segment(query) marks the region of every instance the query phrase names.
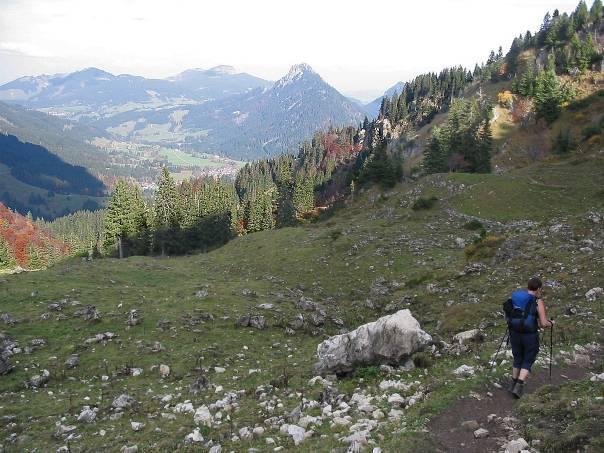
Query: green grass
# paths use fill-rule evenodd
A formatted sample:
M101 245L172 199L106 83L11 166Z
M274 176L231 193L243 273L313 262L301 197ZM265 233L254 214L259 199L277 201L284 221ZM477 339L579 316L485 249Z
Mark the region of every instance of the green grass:
M541 443L539 447L541 451L573 452L578 451L602 451L604 447L604 432L602 428L602 421L604 417L604 404L601 400L604 396L604 384L596 384L586 380L566 384L558 387L554 386L546 386L540 389L522 401L519 410L522 420L525 439L529 441L533 439L539 439Z
M585 220L586 212L602 208L601 188L594 179L602 175L602 160L592 160L572 166L570 161L541 165L503 175L439 175L395 187L385 198L375 189L356 195L354 204L336 211L327 219L302 226L252 234L238 238L211 253L173 258L132 257L124 260L104 259L87 262L75 258L42 272L0 276L0 312L13 314L20 322L1 329L25 347L35 338L45 338L48 345L14 357L15 372L0 378L0 415L17 416L16 426L0 426L0 438L18 434L15 444L3 443L7 452L30 448L57 449L65 442L53 436L56 422L76 424L83 439L71 443L72 450L118 450L124 445L139 445L140 449L174 450L195 427L192 415L177 415L174 421L160 417L162 412L172 412L159 397L171 393L176 403L191 399L196 407L216 401L222 394L189 395L188 388L203 367L211 383L223 386L225 391L243 390L238 411L232 413L235 431L244 426L263 425L266 417L285 414L305 398L317 398L320 388L309 388L317 344L340 329L329 322L323 329L305 328L292 337L285 335L284 324L300 311L294 307L301 294L321 304L330 316L342 318L348 330L382 316L386 306L393 303L410 310L426 331L450 343L455 333L482 325L487 333L487 343L466 354L436 358L428 354L416 356L417 365L429 368L396 373L405 383L417 381L431 389L428 399L405 411L404 420L379 427L383 451L412 451L415 445L430 451L433 444L429 434L422 431L429 419L452 405L457 398L483 382L483 376L465 380L455 379L450 372L461 364L484 365L502 333L501 301L530 275L539 274L563 284L545 295L549 312L559 320L560 348L594 339L603 313L597 302L590 305L576 297L604 280L601 266L594 266L595 255L579 253L564 235L548 232L554 217L562 214L574 237L602 240L602 232ZM521 243L523 254L501 263L491 256L483 257L487 272L464 274L467 258L454 241L458 236L470 244L478 233L467 228L468 219L450 211L480 216L482 225L491 220L539 220L533 228L517 230L505 225L488 226L494 234L510 235ZM336 383L338 390L350 396L361 388L377 395L379 382L387 377L371 365ZM325 451L345 447L337 438L347 433L324 424L298 451ZM231 427L226 423L203 431L205 437L220 442L226 451L266 448L264 439L236 443L229 440ZM287 374L290 387L271 390L285 406L269 415L255 396L257 386L282 381ZM112 399L125 391L142 403L118 420L109 419ZM270 327L263 331L234 327L238 317L246 312L266 315ZM47 389L26 389L22 383L44 368L52 374ZM89 303L105 315L100 323L92 324L72 314ZM88 426L74 421L84 404L99 407L99 420ZM85 339L106 331L118 333L119 341L83 346ZM410 207L420 191L423 198L438 197L440 201L429 210L415 211ZM391 286L387 295L372 293L372 284L382 276ZM142 323L129 329L125 324L127 311L138 309ZM591 316L563 317L570 300ZM63 363L72 352L80 354L80 367L65 371ZM294 443L274 430L265 433L290 450ZM48 304L67 298L69 304L61 313L48 311ZM196 310L213 315L214 320L191 325ZM562 194L556 203L530 205L550 193ZM168 364L173 372L163 381L153 366ZM121 371L130 366L143 368L143 376L131 377ZM192 295L206 284L210 295L202 300ZM147 423L142 432L131 431L130 420ZM153 353L150 348L156 340L162 343L163 351ZM255 290L257 298L242 296L242 289ZM256 306L270 302L276 309L263 311ZM172 322L163 332L158 326L160 319ZM215 366L227 368L223 375L213 372ZM50 312L52 318L42 322L40 315ZM378 401L378 407L388 410L386 401ZM527 201L526 187L535 191ZM108 433L102 439L97 433L102 429ZM56 320L60 313L69 319ZM449 185L459 189L449 193Z

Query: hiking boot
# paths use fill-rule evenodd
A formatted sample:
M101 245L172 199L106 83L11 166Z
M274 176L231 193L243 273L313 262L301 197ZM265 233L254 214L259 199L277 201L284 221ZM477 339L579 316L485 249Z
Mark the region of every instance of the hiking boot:
M513 392L515 386L517 382L517 380L515 379L511 379L506 389L509 393Z
M521 398L524 392L525 383L523 382L518 381L515 385L512 391L512 393L516 399Z

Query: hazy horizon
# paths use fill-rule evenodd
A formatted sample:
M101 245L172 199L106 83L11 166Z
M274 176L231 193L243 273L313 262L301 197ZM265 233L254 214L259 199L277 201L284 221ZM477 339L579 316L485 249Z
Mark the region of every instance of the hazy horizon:
M277 80L287 73L292 64L307 62L328 82L343 93L366 102L371 100L399 81L406 81L418 74L461 64L471 69L501 45L505 53L515 36L528 30L533 32L538 29L546 12L558 8L561 13L573 11L579 0L559 1L529 0L525 1L463 0L456 1L434 0L429 3L382 1L377 7L354 1L341 5L313 0L300 6L269 0L254 3L238 1L227 4L206 4L185 0L175 6L173 2L135 0L126 4L117 0L53 0L4 0L3 13L0 17L0 84L25 76L72 72L92 66L116 74L126 73L151 78L166 78L188 69L230 65L238 70L269 80Z

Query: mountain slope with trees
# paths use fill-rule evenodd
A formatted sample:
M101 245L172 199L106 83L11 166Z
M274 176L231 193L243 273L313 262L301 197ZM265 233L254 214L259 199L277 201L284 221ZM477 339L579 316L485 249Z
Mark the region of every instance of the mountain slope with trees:
M45 230L36 225L31 217L25 217L12 211L0 202L0 271L11 270L17 267L30 270L39 270L47 267L70 255L71 251L67 244L56 239Z

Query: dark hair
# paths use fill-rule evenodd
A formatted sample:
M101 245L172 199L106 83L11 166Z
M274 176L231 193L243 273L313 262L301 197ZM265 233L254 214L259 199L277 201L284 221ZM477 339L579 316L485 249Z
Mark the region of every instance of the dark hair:
M537 291L539 289L543 286L542 282L539 278L535 277L533 277L529 279L528 284L527 286L529 290L533 291Z

